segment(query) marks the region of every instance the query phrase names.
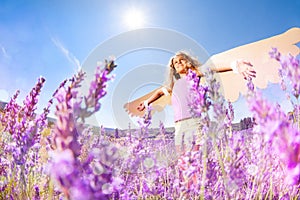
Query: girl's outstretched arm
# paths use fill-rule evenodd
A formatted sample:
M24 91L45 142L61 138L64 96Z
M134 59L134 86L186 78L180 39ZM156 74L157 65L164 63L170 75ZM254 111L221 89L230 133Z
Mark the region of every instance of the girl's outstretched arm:
M231 62L224 60L217 56L220 54L218 54L213 56L204 64L204 70L205 72L206 68L210 68L213 72L214 71L218 73L223 72L233 71L234 73L241 74L244 78L245 79L250 78L254 78L256 77L256 73L255 69L250 61L241 59L231 61ZM231 60L233 59L228 59Z
M164 87L160 87L160 88L154 90L143 96L139 98L129 102L124 105L124 109L132 116L137 116L141 117L144 115L145 111L145 106L144 102L147 101L149 105L151 102L152 111L150 112L154 113L156 111L162 111L165 107L167 105L171 105L171 97L163 90L167 90L165 89L161 89ZM169 90L166 91L170 92Z
M137 110L142 111L149 105L157 100L162 96L164 95L168 96L169 95L169 91L166 91L168 90L164 87L161 87L154 91L152 95L148 98L147 99L142 101L137 108Z

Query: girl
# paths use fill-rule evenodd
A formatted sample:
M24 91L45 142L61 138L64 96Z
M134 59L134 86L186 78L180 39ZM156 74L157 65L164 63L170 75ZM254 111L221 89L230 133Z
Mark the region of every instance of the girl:
M272 47L276 47L283 54L289 54L296 56L300 53L300 49L296 44L300 42L300 28L295 27L288 30L284 33L261 40L230 49L224 52L211 56L203 67L208 67L216 72L220 72L233 71L237 73L220 73L219 77L224 90L223 93L226 99L232 102L236 101L239 97L240 93L247 93L247 87L242 78L252 77L256 76L252 83L259 88L266 88L269 82L276 83L280 82L280 78L278 74L279 65L277 61L269 58L268 52L270 52ZM175 115L175 143L178 150L182 143L190 144L190 133L183 134L193 128L195 119L192 118L187 107L188 90L186 89L187 85L185 81L182 77L186 76L188 69L195 71L200 77L204 75L199 70L200 63L186 52L178 52L170 60L169 67L169 77L168 84L164 87L159 88L137 99L125 104L124 107L131 116L142 116L144 113L145 105L152 103L152 108L156 111L160 111L168 104L170 104L170 95ZM256 67L254 72L252 63ZM248 59L251 63L244 61ZM245 60L239 60L241 57ZM181 139L184 134L184 140ZM236 74L241 74L241 76Z
M186 77L188 70L192 70L200 77L204 75L199 70L200 64L197 59L193 57L185 51L179 51L170 59L169 64L169 78L167 82L166 86L162 87L158 89L146 100L141 102L137 109L142 112L148 105L154 102L164 95L167 96L171 95L172 106L174 111L175 129L175 143L176 149L179 154L184 153L186 150L191 148L196 133L198 120L192 117L189 106L189 92L188 83ZM244 61L238 61L233 63L232 67L224 65L226 67L215 68L217 67L209 67L214 71L218 72L222 72L229 71L234 69L241 74L243 74L245 78L250 78L255 77L255 72L250 62Z

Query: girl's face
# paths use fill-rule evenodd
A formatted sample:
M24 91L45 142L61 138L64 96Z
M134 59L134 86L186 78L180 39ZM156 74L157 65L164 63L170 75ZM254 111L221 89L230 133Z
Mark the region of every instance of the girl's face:
M187 72L187 65L188 61L182 56L178 55L180 56L176 56L173 60L173 65L175 69L178 74L183 75L184 73L184 76Z

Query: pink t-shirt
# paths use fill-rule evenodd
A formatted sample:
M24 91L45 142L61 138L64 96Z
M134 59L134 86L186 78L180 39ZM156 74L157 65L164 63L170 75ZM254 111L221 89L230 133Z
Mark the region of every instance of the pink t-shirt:
M188 80L184 77L185 78L178 79L175 83L172 90L172 105L174 112L174 118L175 122L183 119L192 117L192 115L190 112L190 107L188 106L189 102L190 95L189 84Z

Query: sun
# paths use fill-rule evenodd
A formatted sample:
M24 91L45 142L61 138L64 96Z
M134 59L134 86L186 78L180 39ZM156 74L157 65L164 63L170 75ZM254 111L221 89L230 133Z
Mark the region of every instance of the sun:
M128 28L133 29L139 28L143 26L145 23L145 16L142 10L135 8L131 8L125 12L124 21L125 24Z

